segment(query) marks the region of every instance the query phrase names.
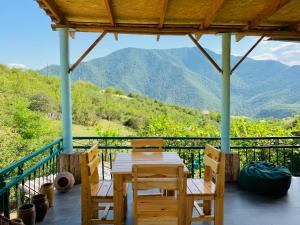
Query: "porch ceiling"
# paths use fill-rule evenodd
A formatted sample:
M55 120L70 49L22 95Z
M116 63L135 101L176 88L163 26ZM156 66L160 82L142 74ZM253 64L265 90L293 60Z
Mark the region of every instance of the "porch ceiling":
M51 18L53 23L53 28L65 27L69 27L82 32L100 32L146 34L163 34L178 35L195 34L199 35L204 34L213 34L227 32L236 33L243 36L251 35L276 37L295 38L300 39L300 0L189 0L185 1L179 0L77 0L36 0L39 4Z

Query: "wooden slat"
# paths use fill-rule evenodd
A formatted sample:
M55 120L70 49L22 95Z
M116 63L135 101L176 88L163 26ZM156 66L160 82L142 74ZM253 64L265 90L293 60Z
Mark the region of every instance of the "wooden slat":
M205 181L202 179L193 179L192 181L195 185L200 191L204 195L214 195L215 193L215 184L211 181Z
M90 162L87 164L88 170L88 175L91 176L92 176L96 169L97 170L98 170L98 166L100 163L100 158L96 157L98 158L95 158Z
M211 145L207 144L205 147L204 153L214 159L218 161L219 161L220 157L220 151L216 149L216 148Z
M93 145L91 149L87 151L88 159L89 163L90 162L96 157L97 157L99 152L98 151L98 144L94 144L96 145Z
M216 16L217 13L222 6L224 4L225 0L213 0L212 3L212 5L209 13L206 17L204 21L203 28L207 28L209 26Z
M111 187L112 183L111 181L103 181L103 183L97 194L97 196L104 197L106 197Z
M105 5L107 12L111 25L113 25L114 27L115 23L114 18L111 5L111 1L109 0L104 0Z
M212 167L210 168L214 171L212 172L218 173L219 171L219 163L214 160L208 156L206 154L204 157L204 164L207 166Z
M154 189L174 190L178 188L178 182L177 178L139 178L135 181L137 182L137 187L139 190Z
M187 189L190 191L186 194L192 194L192 195L196 194L198 195L202 194L202 193L192 180L193 179L188 179L187 182Z
M166 13L168 5L168 0L162 0L162 7L161 7L162 9L160 15L159 24L159 28L162 28L164 23Z
M254 18L248 25L243 28L245 30L253 29L259 26L260 24L261 23L266 20L273 15L279 10L283 7L288 3L291 1L289 0L271 0L269 6L267 7Z
M161 152L163 151L163 147L164 141L163 139L135 139L131 140L132 150L134 152L144 152L142 151L147 152ZM150 148L147 148L145 147L149 147Z

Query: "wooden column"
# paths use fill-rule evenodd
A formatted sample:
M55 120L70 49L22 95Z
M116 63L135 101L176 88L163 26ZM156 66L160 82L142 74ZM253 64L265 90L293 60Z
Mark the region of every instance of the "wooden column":
M80 184L81 182L81 176L80 157L80 153L74 153L71 155L63 154L59 155L59 171L62 172L68 171L68 172L72 173L75 179L75 184Z
M236 182L240 171L240 158L239 153L235 152L229 152L231 153L226 153L225 166L225 181L228 182Z

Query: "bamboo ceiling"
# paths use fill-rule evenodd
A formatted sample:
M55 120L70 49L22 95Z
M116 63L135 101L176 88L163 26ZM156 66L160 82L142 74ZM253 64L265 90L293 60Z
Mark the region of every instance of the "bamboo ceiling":
M104 31L114 33L155 34L167 34L178 35L195 34L199 36L202 34L213 34L227 32L237 33L240 37L251 35L289 38L293 38L300 39L300 0L36 0L39 4L51 18L53 23L52 28L68 27L80 32L100 32Z

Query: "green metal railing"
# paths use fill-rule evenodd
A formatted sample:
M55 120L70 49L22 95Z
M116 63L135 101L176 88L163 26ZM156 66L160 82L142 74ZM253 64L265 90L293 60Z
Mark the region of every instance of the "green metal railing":
M48 182L53 182L56 174L59 170L58 156L63 150L62 139L59 139L1 170L0 171L0 212L9 217L11 210L17 209L20 205L30 201L31 196L37 193L41 184ZM267 161L279 165L283 165L289 168L295 177L300 175L300 137L293 137L261 137L239 138L231 138L231 147L232 151L239 152L242 166L251 161ZM184 161L188 168L190 177L202 177L204 168L203 162L204 150L206 144L210 144L219 148L220 146L220 138L210 137L160 137L165 140L164 151L176 151ZM101 160L102 179L111 179L110 170L115 157L118 152L126 152L131 150L130 141L132 139L157 138L158 137L73 137L73 145L75 151L83 151L89 148L95 143L99 143L99 153Z
M278 165L282 165L288 167L295 177L300 175L300 137L292 136L287 137L245 137L231 138L231 150L240 153L241 167L252 161L267 161ZM204 150L206 144L210 144L219 148L220 146L220 138L210 137L159 137L165 139L164 151L176 151L184 161L189 169L189 177L202 177L204 168L203 162ZM112 166L112 163L117 153L131 151L130 140L132 139L159 138L157 137L73 137L73 147L76 149L88 149L95 143L99 143L99 153L101 158L102 172L102 179L109 179L109 172Z
M10 217L9 216L11 209L15 209L26 202L30 201L31 196L39 192L40 185L47 182L53 182L55 176L58 170L58 156L62 150L62 139L58 139L27 156L23 158L0 170L0 210L6 217Z

